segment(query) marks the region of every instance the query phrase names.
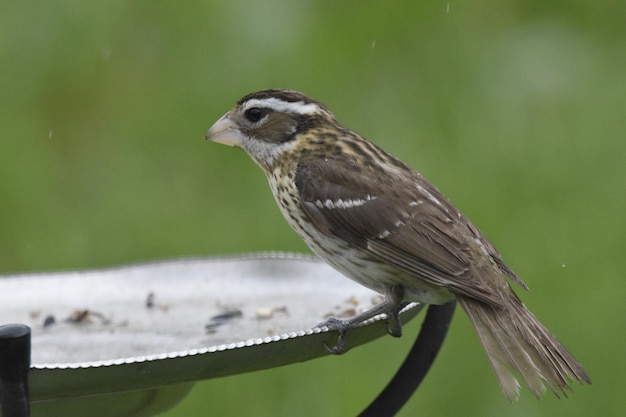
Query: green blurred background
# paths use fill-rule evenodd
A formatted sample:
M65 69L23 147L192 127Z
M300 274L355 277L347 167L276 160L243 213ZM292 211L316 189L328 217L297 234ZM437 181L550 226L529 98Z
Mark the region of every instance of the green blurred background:
M0 273L88 268L193 255L215 255L269 250L308 251L283 221L260 171L242 151L204 142L204 131L245 93L266 88L293 88L324 101L344 123L420 170L442 190L492 239L507 261L533 290L521 296L529 307L582 361L595 383L591 386L578 386L567 401L548 395L539 402L525 389L519 402L512 406L504 399L468 320L459 309L442 352L422 387L400 414L404 416L616 416L624 412L626 383L624 254L626 247L626 2L613 0L587 1L320 1L119 1L88 1L0 2ZM188 398L163 415L354 416L382 389L401 362L420 326L416 320L399 340L387 337L346 354L283 368L198 383Z

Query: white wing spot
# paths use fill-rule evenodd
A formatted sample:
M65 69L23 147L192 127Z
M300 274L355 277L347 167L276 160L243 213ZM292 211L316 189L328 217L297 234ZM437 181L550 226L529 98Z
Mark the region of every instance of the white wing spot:
M316 206L321 209L325 208L328 209L350 209L350 208L363 206L365 204L369 201L376 199L376 197L374 196L367 195L365 199L360 199L348 200L338 199L334 201L330 199L324 201L318 200L314 202Z
M449 213L449 210L444 206L443 205L439 199L438 199L431 193L423 187L417 183L417 187L419 191L426 195L427 198L434 203L439 206L443 208L446 213Z
M389 230L385 230L376 237L379 239L384 239L388 237L391 233Z
M422 186L418 184L417 186L418 190L422 193L432 202L440 206L442 205L440 201L431 193L423 187Z

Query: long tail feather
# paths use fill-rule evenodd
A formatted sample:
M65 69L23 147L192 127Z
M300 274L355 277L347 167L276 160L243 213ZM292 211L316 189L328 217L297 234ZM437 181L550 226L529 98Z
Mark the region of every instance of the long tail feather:
M499 382L502 392L511 402L519 397L519 384L511 370L516 370L536 397L540 397L546 390L546 385L557 395L567 396L567 390L572 390L568 381L575 381L591 383L590 379L574 356L562 346L546 327L542 325L511 290L509 294L504 295L507 299L503 306L495 306L458 294L457 299L471 320L478 334Z

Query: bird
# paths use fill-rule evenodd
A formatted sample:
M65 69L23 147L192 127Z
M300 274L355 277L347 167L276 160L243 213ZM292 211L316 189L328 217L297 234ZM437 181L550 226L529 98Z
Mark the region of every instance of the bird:
M488 238L428 180L402 161L343 125L323 103L294 90L270 89L247 94L209 128L205 137L209 141L242 148L264 172L273 195L285 219L315 254L347 277L383 295L385 301L350 320L330 319L323 324L339 332L338 344L329 351L339 354L345 350L345 338L350 330L367 319L382 313L387 314L389 334L398 337L402 334L399 312L409 302L439 305L449 302L458 302L475 328L504 396L510 401L518 400L520 388L515 372L538 399L549 389L558 397L567 396L571 382L592 383L580 363L526 307L513 290L510 281L527 290L527 286L505 262Z

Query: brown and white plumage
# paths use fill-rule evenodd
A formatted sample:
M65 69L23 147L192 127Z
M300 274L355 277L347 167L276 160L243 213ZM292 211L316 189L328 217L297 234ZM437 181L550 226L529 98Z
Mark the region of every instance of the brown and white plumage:
M581 365L525 307L510 287L507 277L525 289L525 285L505 263L490 241L425 178L402 162L343 126L324 105L297 92L286 90L267 90L245 96L207 132L207 139L243 148L264 171L279 207L289 223L315 253L348 277L386 296L385 312L394 318L400 303L413 300L437 305L456 298L470 318L479 336L506 397L514 400L518 395L518 383L510 369L517 371L534 394L539 397L545 390L544 384L557 394L565 394L571 380L591 382Z

